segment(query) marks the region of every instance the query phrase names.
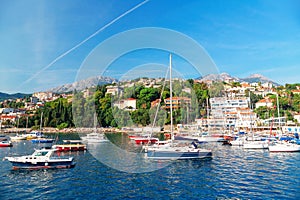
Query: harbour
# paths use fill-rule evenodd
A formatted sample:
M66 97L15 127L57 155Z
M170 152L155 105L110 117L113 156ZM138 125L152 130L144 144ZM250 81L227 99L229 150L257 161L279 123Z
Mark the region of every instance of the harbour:
M0 95L0 200L39 199L83 200L88 199L143 199L174 200L191 199L212 200L267 199L300 200L300 119L299 44L299 10L294 0L278 1L162 1L144 0L122 1L97 0L69 2L65 1L7 1L1 5L1 33L2 39L0 65L1 74Z
M36 148L50 144L37 144L25 140L14 143L12 148L0 148L0 171L2 178L0 185L1 198L8 199L36 198L41 199L84 199L88 198L99 199L127 199L131 198L140 199L144 198L151 199L234 199L299 199L300 169L300 153L271 153L267 150L246 150L241 147L224 146L220 143L211 143L207 145L213 150L213 158L202 160L179 160L167 162L157 162L164 166L157 170L141 173L128 173L117 170L102 163L100 158L95 155L95 149L101 150L106 148L106 151L99 151L98 154L110 155L110 150L108 144L102 143L88 147L86 151L62 152L64 156L73 156L77 164L73 169L23 170L12 170L9 162L1 160L6 156L10 155L31 154ZM130 140L127 134L107 134L108 139L120 148L130 152L140 152L141 147ZM54 136L58 135L60 140L78 139L78 134L56 134ZM116 154L110 158L117 165L121 165L121 155Z

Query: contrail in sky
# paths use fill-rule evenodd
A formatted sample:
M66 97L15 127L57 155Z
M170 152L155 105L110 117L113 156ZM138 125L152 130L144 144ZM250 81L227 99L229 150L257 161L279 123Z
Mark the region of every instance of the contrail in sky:
M50 63L46 66L44 67L28 79L22 84L25 84L29 82L39 75L42 72L46 70L54 64L59 60L61 59L71 52L76 49L89 40L95 36L100 32L104 30L111 25L122 18L128 14L132 12L141 6L149 1L150 0L145 0L132 8L128 10L111 21L99 29L94 33L76 45L62 54L57 57Z

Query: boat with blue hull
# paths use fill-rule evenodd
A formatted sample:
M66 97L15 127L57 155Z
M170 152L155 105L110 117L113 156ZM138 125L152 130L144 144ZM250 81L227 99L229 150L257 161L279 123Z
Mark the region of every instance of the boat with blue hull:
M143 148L145 152L145 156L147 159L160 160L180 160L199 159L212 158L212 151L208 149L199 148L197 144L194 141L190 144L183 143L174 140L173 125L173 107L172 100L173 102L172 87L172 57L170 54L170 63L169 65L170 69L169 74L170 72L170 120L171 118L170 132L171 140L165 144L163 145L158 145L148 146L148 145Z
M53 143L54 141L54 139L48 138L36 138L38 139L33 139L31 140L33 144L34 143Z
M57 150L46 148L42 148L44 149L35 150L33 154L32 155L28 155L15 157L5 157L4 160L7 160L12 163L13 167L11 167L15 170L20 169L27 169L31 170L38 169L47 169L68 168L73 168L76 164L73 157L67 157L55 156L54 153Z
M210 150L202 149L198 149L190 147L181 148L183 147L177 148L173 146L169 148L161 148L157 150L157 151L153 149L149 151L146 152L146 157L149 158L156 160L176 160L195 159L199 159L212 158L212 153Z

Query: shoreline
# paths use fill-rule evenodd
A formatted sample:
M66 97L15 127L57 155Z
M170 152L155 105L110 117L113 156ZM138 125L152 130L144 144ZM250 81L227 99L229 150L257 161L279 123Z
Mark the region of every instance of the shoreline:
M42 132L46 134L49 133L65 133L69 134L78 133L90 133L95 131L95 128L82 128L84 127L78 128L71 128L59 129L50 127L46 127L42 129ZM29 133L34 130L30 128L4 128L6 129L1 129L0 134L16 134ZM137 131L126 129L120 129L112 127L113 128L97 128L96 130L97 132L110 133L137 133ZM160 131L160 133L163 133L165 131Z
M46 127L41 130L44 133L90 133L94 131L96 130L93 128L71 128L59 129L50 127ZM27 128L5 128L0 131L0 134L4 134L23 133L29 133L34 130L33 129ZM128 131L121 130L117 128L97 128L96 131L107 133L113 133L111 132L117 133L121 133L126 132Z

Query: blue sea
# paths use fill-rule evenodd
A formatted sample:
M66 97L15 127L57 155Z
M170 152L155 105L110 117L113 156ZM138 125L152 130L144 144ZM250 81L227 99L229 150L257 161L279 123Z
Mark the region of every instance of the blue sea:
M0 199L300 199L300 153L270 153L266 151L247 151L242 148L226 146L217 143L208 145L213 151L213 158L206 160L197 160L164 162L144 161L140 162L139 168L124 164L124 155L118 153L120 149L130 153L140 152L141 147L131 142L125 134L109 134L109 139L120 148L115 154L111 154L110 144L99 144L95 146L90 146L88 151L64 153L70 156L74 156L77 163L74 169L38 170L33 171L21 170L13 171L10 162L1 160L6 156L11 156L31 154L35 148L39 148L42 144L33 144L29 141L14 142L13 148L0 148L0 172L1 176L0 187ZM74 135L59 134L60 139L74 139ZM158 168L157 170L141 171L149 168L140 165L152 165ZM101 158L97 156L101 154L106 156ZM125 157L128 163L135 163L129 160ZM108 159L107 163L103 158Z

